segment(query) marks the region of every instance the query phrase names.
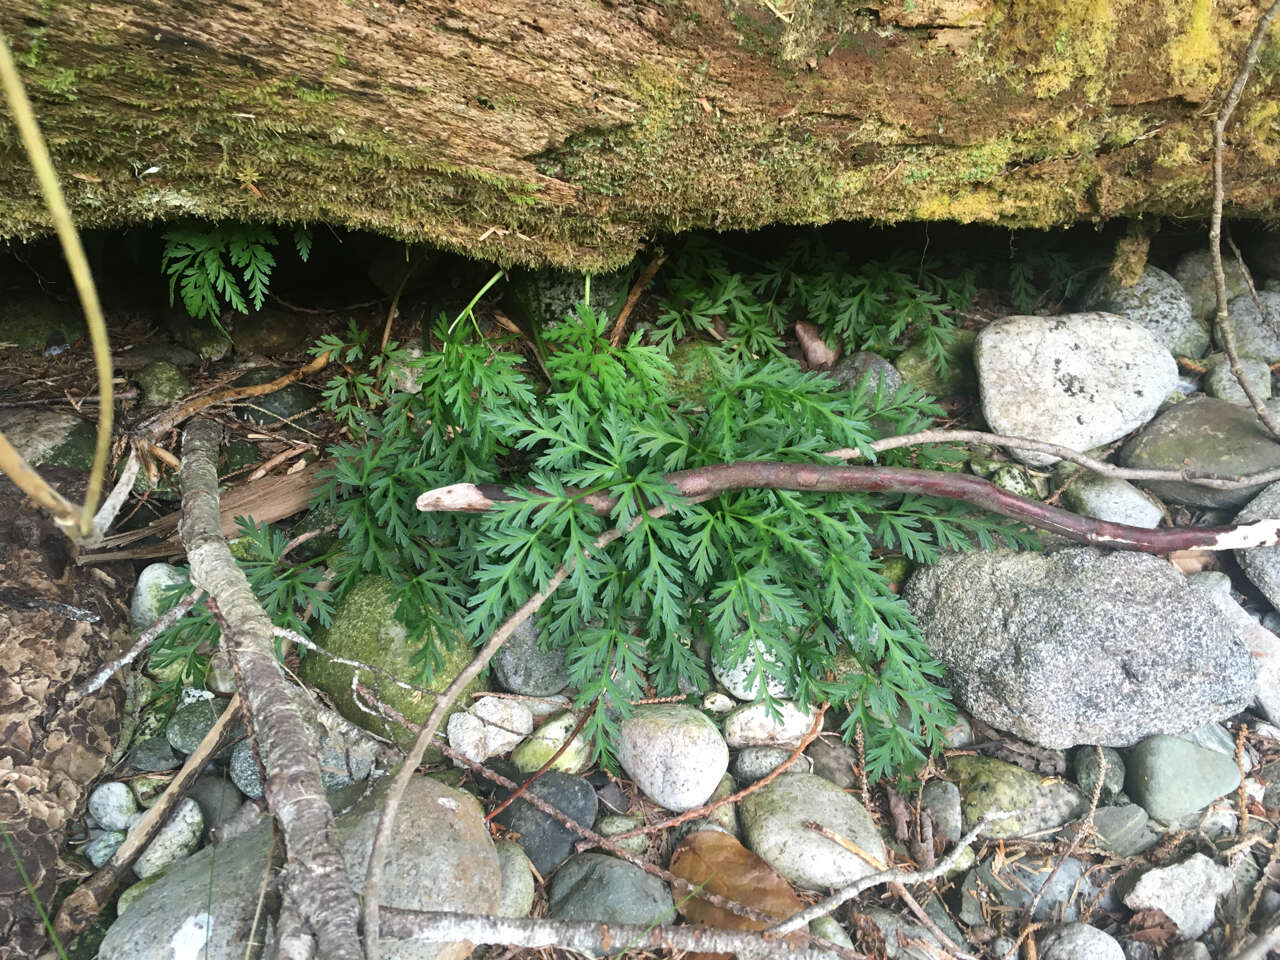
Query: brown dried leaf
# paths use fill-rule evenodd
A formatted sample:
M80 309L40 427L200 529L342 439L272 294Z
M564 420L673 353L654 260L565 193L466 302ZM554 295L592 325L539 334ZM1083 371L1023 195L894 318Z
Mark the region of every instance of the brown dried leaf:
M788 918L803 909L804 905L787 882L764 861L731 836L716 830L698 830L689 834L674 852L669 868L671 872L709 892L734 900L781 920ZM685 918L694 923L734 930L757 931L765 929L769 923L737 915L680 890L676 890L676 908Z
M823 340L816 326L811 323L803 321L795 324L795 334L804 354L806 362L811 369L820 370L830 369L838 358L838 352L827 346Z
M1132 939L1161 947L1173 941L1178 935L1177 925L1161 910L1152 908L1135 913L1130 922L1130 935Z

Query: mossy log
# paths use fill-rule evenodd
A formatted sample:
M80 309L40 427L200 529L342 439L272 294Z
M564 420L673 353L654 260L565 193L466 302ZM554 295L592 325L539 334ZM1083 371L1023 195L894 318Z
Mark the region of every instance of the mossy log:
M1252 0L432 0L239 0L233 3L8 0L0 11L81 224L98 227L191 217L273 222L326 221L432 244L505 263L551 263L597 269L627 260L652 235L698 227L745 228L776 222L950 220L1035 228L1142 215L1205 217L1210 205L1211 118L1261 12ZM1275 220L1280 189L1280 41L1272 35L1227 138L1227 214ZM47 231L47 222L11 125L0 125L0 236L25 239Z

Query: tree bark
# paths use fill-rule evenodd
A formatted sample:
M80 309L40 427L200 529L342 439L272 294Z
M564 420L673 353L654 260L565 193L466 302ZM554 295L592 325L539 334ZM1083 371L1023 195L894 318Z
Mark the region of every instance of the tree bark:
M655 233L699 227L746 228L777 222L945 220L1039 227L1142 214L1206 216L1210 205L1211 128L1205 105L1221 99L1261 12L1251 0L779 0L609 0L410 0L254 0L198 5L176 0L118 2L11 0L0 10L81 224L110 225L189 216L258 221L326 221L434 244L501 262L554 263L596 269L626 261ZM1272 43L1226 137L1229 214L1274 218L1280 189L1274 111L1280 79ZM0 236L29 237L48 230L12 129L0 126Z

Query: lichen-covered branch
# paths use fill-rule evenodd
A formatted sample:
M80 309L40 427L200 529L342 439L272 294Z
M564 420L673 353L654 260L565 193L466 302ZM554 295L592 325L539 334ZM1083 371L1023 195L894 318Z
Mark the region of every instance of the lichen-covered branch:
M183 434L181 478L183 510L180 532L190 566L192 585L207 592L225 623L222 640L231 657L249 720L268 774L265 786L267 802L282 827L288 856L284 882L316 942L317 954L327 960L360 960L357 899L335 840L333 814L325 797L314 734L302 716L273 650L274 627L256 598L222 535L216 465L222 428L211 420L192 419Z

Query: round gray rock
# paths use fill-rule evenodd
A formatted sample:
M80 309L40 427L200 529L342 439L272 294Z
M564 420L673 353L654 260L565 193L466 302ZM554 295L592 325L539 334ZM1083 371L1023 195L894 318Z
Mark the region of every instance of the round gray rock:
M1216 286L1209 249L1197 249L1184 254L1178 261L1173 276L1186 292L1193 317L1203 321L1210 321L1216 313L1217 305ZM1248 293L1248 285L1239 261L1234 256L1223 255L1222 262L1228 300ZM1190 353L1182 355L1198 356Z
M1168 563L1150 555L1071 548L1048 554L979 551L944 556L937 565L918 568L903 592L934 655L945 664L957 702L977 718L1042 746L1062 748L1083 744L1127 746L1155 733L1179 732L1232 715L1253 701L1257 682L1249 650L1223 625L1212 604Z
M1204 383L1204 392L1210 396L1243 406L1251 406L1251 402L1233 373L1228 359L1225 354L1216 354L1205 363L1208 370ZM1240 357L1240 365L1244 378L1259 399L1266 400L1272 396L1272 376L1268 364L1254 357Z
M105 782L94 789L87 801L88 812L102 828L113 831L126 830L130 825L130 820L138 811L138 806L134 795L129 786L121 782Z
M1240 784L1240 773L1232 758L1219 752L1174 736L1158 735L1143 740L1128 752L1125 789L1133 801L1143 807L1152 818L1168 822L1195 812L1235 790Z
M1160 909L1178 926L1180 938L1186 940L1197 939L1213 924L1217 900L1231 889L1235 877L1228 867L1218 865L1203 854L1197 853L1181 863L1151 870L1142 876L1123 902L1133 910Z
M495 841L495 849L498 854L501 872L501 898L494 915L515 918L529 916L535 896L535 884L531 863L519 844L509 840Z
M539 632L531 622L525 621L496 653L493 660L494 674L503 688L513 693L529 696L545 696L558 693L570 682L564 651L556 648L543 650L540 643Z
M857 800L828 781L810 774L788 772L740 802L739 813L745 844L784 877L797 885L810 889L844 886L876 871L862 858L806 826L811 821L822 824L880 862L886 863L885 846L874 820Z
M1280 546L1269 546L1236 551L1235 556L1245 574L1263 594L1274 608L1280 610ZM1266 487L1237 514L1234 522L1243 523L1266 519L1280 519L1280 481Z
M134 633L139 633L148 628L160 615L160 608L168 587L189 582L187 569L164 563L152 563L143 569L137 578L131 604L131 622Z
M1039 955L1044 960L1125 960L1124 951L1115 939L1097 928L1081 923L1073 923L1047 934L1041 942Z
M1244 475L1280 467L1280 446L1259 422L1253 412L1227 401L1208 397L1196 397L1176 404L1151 421L1122 447L1118 458L1124 466L1139 468L1186 469L1223 475ZM1214 508L1241 506L1262 490L1262 485L1228 490L1219 490L1183 482L1160 480L1143 484L1163 500Z
M621 726L617 751L619 763L639 788L653 801L666 809L679 812L699 807L710 797L728 768L729 750L714 722L692 707L682 704L658 704L638 707Z
M1088 473L1066 486L1062 501L1076 513L1101 520L1147 528L1157 528L1164 514L1161 505L1148 494L1124 480Z
M1260 312L1252 296L1247 294L1235 297L1229 304L1228 317L1233 329L1238 354L1242 357L1254 357L1269 364L1280 361L1280 292L1259 290L1258 301L1263 308ZM1215 331L1215 341L1222 347L1220 331Z
M660 879L625 861L609 855L587 852L572 857L561 866L552 881L549 893L549 916L564 920L652 926L672 923L676 917L674 901L666 884Z
M1208 326L1195 314L1192 301L1183 285L1163 270L1147 265L1135 285L1122 286L1108 274L1104 274L1085 296L1083 305L1086 309L1101 311L1122 316L1148 330L1163 346L1174 354L1191 357L1201 357L1209 346Z
M191 854L199 845L204 829L204 820L198 803L190 797L185 797L177 806L169 818L134 862L133 871L141 880L163 872L175 863Z
M1086 313L1051 317L1011 316L990 324L978 336L974 351L984 415L995 432L1034 438L1084 450L1118 439L1149 420L1176 385L1178 373L1172 354L1147 329L1114 314ZM1014 450L1013 454L1026 463L1043 466L1056 461L1048 455Z

